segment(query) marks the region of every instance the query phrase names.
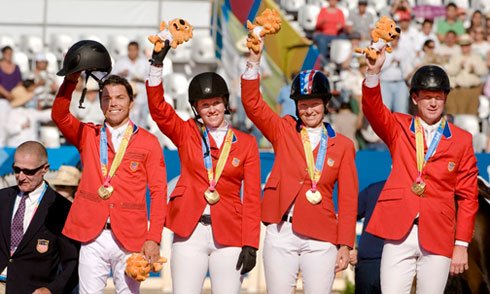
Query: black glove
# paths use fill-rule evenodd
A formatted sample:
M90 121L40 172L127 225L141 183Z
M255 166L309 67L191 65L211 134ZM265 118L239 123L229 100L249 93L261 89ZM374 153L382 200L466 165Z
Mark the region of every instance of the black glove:
M170 44L169 40L165 40L165 45L160 52L157 52L153 51L152 56L152 57L150 60L151 65L157 66L161 66L163 65L163 61L168 52L170 48Z
M256 253L257 249L254 248L249 246L243 246L242 249L238 259L237 266L236 264L237 271L241 266L242 268L240 275L241 274L242 275L249 272L250 271L255 267L256 263Z

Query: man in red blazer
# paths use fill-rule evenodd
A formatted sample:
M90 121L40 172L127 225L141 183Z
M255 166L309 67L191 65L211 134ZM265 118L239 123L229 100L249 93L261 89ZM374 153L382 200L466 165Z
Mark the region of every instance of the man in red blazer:
M443 114L445 102L450 89L448 76L441 67L431 65L422 67L414 75L411 82L411 98L419 113L415 117L398 113L392 113L383 105L379 83L379 73L385 59L384 50L377 60L369 60L367 76L363 84L363 111L377 134L387 145L391 153L393 164L392 172L380 196L367 229L371 233L387 240L384 246L381 264L381 284L383 293L409 293L414 275L417 274L417 293L443 293L448 274L459 274L468 268L467 257L467 248L472 236L475 214L478 208L477 172L476 159L473 152L471 134L447 122Z
M129 118L130 111L133 105L133 94L131 86L126 80L117 76L111 76L102 83L100 97L102 110L105 116L105 125L95 125L91 123L82 123L69 112L70 100L81 70L87 69L87 63L97 59L103 53L102 59L110 58L104 47L100 44L86 43L81 46L74 45L67 54L62 74L67 75L59 90L52 109L52 118L66 138L71 143L79 150L84 170L74 201L63 230L63 234L82 243L79 263L80 293L103 293L107 279L112 271L117 293L139 293L139 283L124 275L124 271L127 257L133 252L140 252L151 262L159 259L159 248L166 210L166 174L162 150L155 136L133 124ZM151 202L150 213L150 224L148 227L146 196L147 186L150 191ZM72 54L82 56L78 59L80 66L75 62L70 62Z

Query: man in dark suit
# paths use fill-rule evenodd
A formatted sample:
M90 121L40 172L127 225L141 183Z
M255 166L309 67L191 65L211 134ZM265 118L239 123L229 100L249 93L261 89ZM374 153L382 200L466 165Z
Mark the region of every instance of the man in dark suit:
M79 244L61 234L63 227L71 205L69 201L49 187L43 178L49 167L46 149L38 142L29 141L22 144L18 147L15 153L13 168L18 185L0 190L0 293L15 294L56 294L69 293L77 283L78 254Z

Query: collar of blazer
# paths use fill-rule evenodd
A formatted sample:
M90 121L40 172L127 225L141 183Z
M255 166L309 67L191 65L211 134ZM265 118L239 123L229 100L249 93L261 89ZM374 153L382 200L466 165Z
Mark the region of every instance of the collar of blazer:
M448 150L451 145L453 140L449 140L452 138L452 133L450 129L449 122L446 122L446 124L440 141L433 156L429 159L429 161L437 159L437 158L443 154ZM414 149L415 147L415 117L412 117L410 125L410 129L412 136ZM426 150L428 149L426 144L424 144L424 153L428 151ZM424 133L424 137L425 139L425 135Z
M327 131L327 134L329 138L335 138L336 136L336 134L334 130L330 124L326 122L323 123ZM296 119L296 130L299 134L301 131L302 122L301 119Z

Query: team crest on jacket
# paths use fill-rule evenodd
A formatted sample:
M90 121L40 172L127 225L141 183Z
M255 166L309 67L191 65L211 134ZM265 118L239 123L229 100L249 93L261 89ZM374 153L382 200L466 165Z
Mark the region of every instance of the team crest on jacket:
M448 171L451 172L454 170L455 164L454 162L449 162L448 165Z
M240 161L238 158L233 158L232 163L233 166L236 167L239 165Z
M327 160L327 164L329 167L333 167L333 166L335 162L333 159L329 158Z
M130 166L131 171L134 171L132 172L136 171L139 165L139 162L133 161L131 161Z
M38 239L37 243L36 248L37 251L42 254L47 252L49 248L49 240L43 239Z

